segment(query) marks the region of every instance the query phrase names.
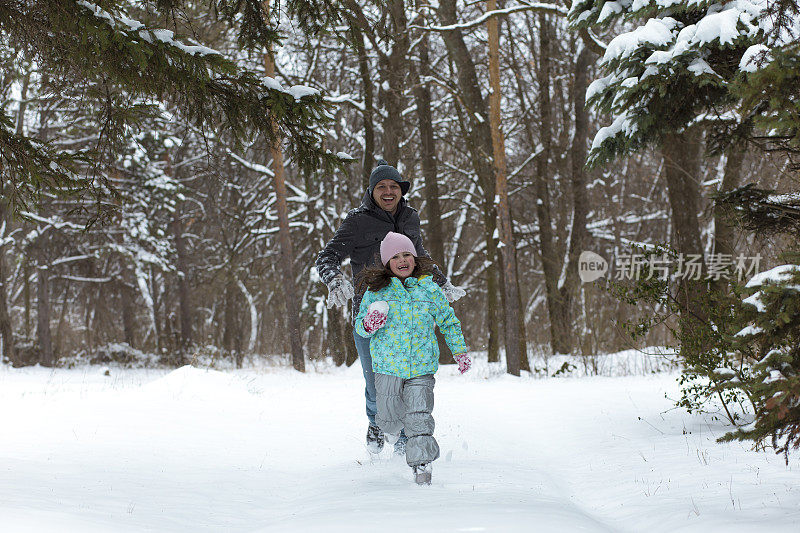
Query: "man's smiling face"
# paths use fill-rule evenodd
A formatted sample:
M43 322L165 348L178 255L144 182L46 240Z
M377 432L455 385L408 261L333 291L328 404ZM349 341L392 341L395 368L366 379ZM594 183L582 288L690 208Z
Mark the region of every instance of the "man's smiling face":
M389 179L384 179L377 183L373 190L372 197L376 204L382 209L393 214L396 212L399 202L402 196L402 191L400 186L396 181Z

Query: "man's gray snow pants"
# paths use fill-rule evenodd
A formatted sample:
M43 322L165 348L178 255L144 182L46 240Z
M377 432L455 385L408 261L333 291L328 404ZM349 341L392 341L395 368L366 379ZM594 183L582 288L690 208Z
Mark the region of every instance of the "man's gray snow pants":
M433 435L435 424L431 414L434 404L434 390L435 380L434 375L424 375L406 379L390 375L375 373L377 404L376 422L383 431L391 435L399 435L403 427L408 438L406 445L406 461L411 466L430 463L440 456L439 446Z

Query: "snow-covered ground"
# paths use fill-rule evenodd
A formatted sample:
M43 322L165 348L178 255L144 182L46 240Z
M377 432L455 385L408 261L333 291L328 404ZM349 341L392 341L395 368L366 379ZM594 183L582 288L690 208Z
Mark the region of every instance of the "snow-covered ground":
M618 377L514 378L478 359L475 370L462 378L451 365L437 373L435 418L442 457L434 463L432 486L416 486L404 461L387 450L373 460L364 448L363 386L359 368L312 368L305 374L269 367L223 372L186 367L173 371L111 369L107 376L99 366L56 370L0 366L0 528L3 532L238 531L407 531L420 532L461 531L800 531L800 469L795 456L786 467L782 457L750 450L746 443L716 444L725 427L708 416L692 416L674 408L670 399L678 396L674 374Z

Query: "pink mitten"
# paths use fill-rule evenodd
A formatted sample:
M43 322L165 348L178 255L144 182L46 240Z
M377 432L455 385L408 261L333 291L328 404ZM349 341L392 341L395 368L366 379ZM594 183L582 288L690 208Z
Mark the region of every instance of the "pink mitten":
M471 359L467 353L463 353L454 355L454 360L458 363L458 367L461 374L466 373L471 367L472 362Z
M363 325L366 332L371 334L386 325L388 315L388 304L383 301L378 301L371 304L365 317L363 320Z

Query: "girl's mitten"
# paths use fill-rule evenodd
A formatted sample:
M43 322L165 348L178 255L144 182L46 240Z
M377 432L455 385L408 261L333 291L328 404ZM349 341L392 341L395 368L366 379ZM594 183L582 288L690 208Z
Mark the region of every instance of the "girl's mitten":
M368 311L363 321L363 325L366 332L372 334L387 324L388 312L389 307L387 302L383 301L376 301L369 306Z
M472 363L471 359L467 353L463 353L454 355L454 360L458 363L458 367L461 374L466 373L471 367Z

